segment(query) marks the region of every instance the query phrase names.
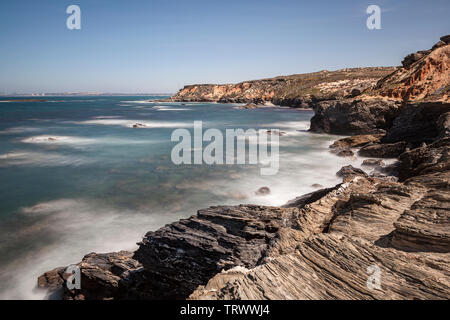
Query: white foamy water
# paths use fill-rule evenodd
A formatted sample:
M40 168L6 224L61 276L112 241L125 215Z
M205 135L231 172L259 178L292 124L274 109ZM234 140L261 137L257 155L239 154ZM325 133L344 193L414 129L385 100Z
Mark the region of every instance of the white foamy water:
M362 159L343 159L330 153L328 147L336 137L307 133L312 112L268 107L254 110L235 110L233 104L149 102L142 97L103 97L86 99L62 98L64 105L30 104L21 109L14 108L14 104L4 104L5 116L0 121L0 157L0 298L42 298L43 294L35 291L37 276L56 267L79 262L85 254L92 252L108 252L126 249L133 250L146 232L155 230L163 225L194 214L199 209L214 205L233 205L250 203L264 205L281 205L298 196L316 190L312 185L317 183L329 188L340 182L334 173L344 165L360 166ZM280 149L279 172L273 176L260 176L260 168L268 165L174 165L171 160L171 151L176 143L171 141L171 129L186 128L192 133L193 122L203 120L203 129L215 128L224 133L226 129L279 129L287 134L279 137ZM268 187L271 194L264 196L255 195L260 187ZM154 130L141 130L132 128L135 123ZM191 145L190 152L200 150L197 146Z
M160 111L188 111L192 109L184 108L175 108L167 106L155 106L151 109L154 109Z
M75 122L71 122L75 124L92 125L120 126L131 128L135 125L143 125L139 128L185 128L192 127L194 123L184 122L172 122L150 121L139 120L125 119L109 119L103 118L105 119L97 119Z
M71 136L47 136L44 135L40 136L32 136L21 140L22 143L27 143L48 146L68 146L76 148L91 145L116 145L149 144L161 142L155 139L142 139L138 140L134 139L118 138L108 138L104 137L90 138Z
M47 136L41 135L43 136L35 136L23 139L21 141L25 143L48 144L91 144L95 142L95 139L77 137L69 136Z
M98 203L83 199L59 199L48 202L39 203L32 207L26 207L22 209L20 215L40 217L39 221L21 229L17 237L25 237L38 238L50 234L56 239L52 244L43 246L36 250L21 256L2 269L0 299L42 299L47 295L44 291L36 289L37 277L43 272L57 267L79 262L83 256L93 251L103 253L124 250L133 250L137 248L136 242L140 241L146 231L159 228L170 221L169 216L159 215L149 215L131 210L125 211L109 208L104 204Z

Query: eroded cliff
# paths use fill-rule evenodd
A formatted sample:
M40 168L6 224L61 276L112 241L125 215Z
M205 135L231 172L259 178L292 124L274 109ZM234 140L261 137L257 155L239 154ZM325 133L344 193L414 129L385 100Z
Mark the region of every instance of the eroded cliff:
M323 132L341 134L382 133L391 127L393 119L405 109L410 109L425 103L429 105L436 102L444 105L450 109L449 99L450 83L450 36L444 36L431 50L421 51L408 56L402 61L402 66L379 81L375 87L367 90L357 97L341 100L320 102L312 105L316 115L311 119L311 130L315 132Z
M172 101L201 101L205 102L262 103L269 102L278 105L309 108L312 102L341 99L345 97L351 97L359 94L365 90L376 85L377 81L395 70L395 67L374 67L370 68L357 68L345 69L334 71L322 71L313 73L292 75L266 79L242 82L237 84L222 84L224 85L213 84L187 85L170 99Z

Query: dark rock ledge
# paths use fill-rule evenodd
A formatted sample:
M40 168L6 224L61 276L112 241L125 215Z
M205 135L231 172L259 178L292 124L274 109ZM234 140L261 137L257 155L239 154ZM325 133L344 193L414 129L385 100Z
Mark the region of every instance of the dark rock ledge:
M445 136L428 145L408 151L400 156L400 183L356 173L343 183L331 188L320 190L296 199L282 207L270 207L251 205L213 207L199 211L197 215L168 225L156 231L147 233L136 252L121 252L105 254L90 253L80 261L82 290L63 290L63 299L334 299L449 299L450 293L450 138ZM64 284L64 268L58 268L42 275L38 281L39 287L55 291ZM366 268L374 264L380 267L384 278L380 290L369 290L365 283L367 277Z

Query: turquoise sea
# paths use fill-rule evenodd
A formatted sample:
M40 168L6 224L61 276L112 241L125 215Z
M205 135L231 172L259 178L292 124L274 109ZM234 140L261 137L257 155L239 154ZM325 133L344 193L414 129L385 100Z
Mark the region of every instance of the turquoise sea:
M161 97L143 96L87 96L83 97L42 97L46 102L8 102L20 99L0 97L0 299L14 299L43 298L43 293L35 289L37 276L55 267L76 263L88 252L107 252L119 250L133 250L146 232L193 214L199 209L213 205L249 203L267 205L281 205L295 197L315 190L313 184L331 186L340 182L334 173L352 160L339 158L329 152L327 147L337 136L314 134L307 132L313 112L284 108L266 108L254 110L243 110L232 104L147 102ZM278 174L271 176L261 176L259 165L174 165L171 161L171 151L176 142L171 142L171 134L177 127L191 130L194 120L202 120L205 129L249 128L280 129L288 134L280 137L280 166ZM262 186L268 186L272 192L264 197L254 194ZM133 123L146 124L145 128L131 128Z

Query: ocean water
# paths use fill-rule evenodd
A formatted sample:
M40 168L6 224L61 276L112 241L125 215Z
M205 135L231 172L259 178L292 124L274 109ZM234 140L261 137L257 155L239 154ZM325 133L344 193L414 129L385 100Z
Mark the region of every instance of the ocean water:
M0 98L0 299L37 299L45 297L43 292L35 289L37 276L56 267L78 262L87 253L134 249L145 233L182 218L189 217L199 209L214 205L232 205L244 203L267 205L281 205L297 196L316 190L312 185L333 186L341 181L334 174L341 166L351 163L357 166L361 161L338 158L327 150L330 143L339 137L306 132L314 112L283 108L267 108L255 110L241 110L232 104L147 102L161 97L122 97L45 97L46 102L6 102L9 98ZM176 127L192 129L194 120L202 120L204 129L251 128L280 129L288 134L280 137L280 165L278 175L262 176L258 165L174 165L169 157L176 142L171 142L171 134ZM255 191L264 186L270 187L271 193L266 196L256 196ZM129 126L136 122L147 124L146 128L135 129Z

